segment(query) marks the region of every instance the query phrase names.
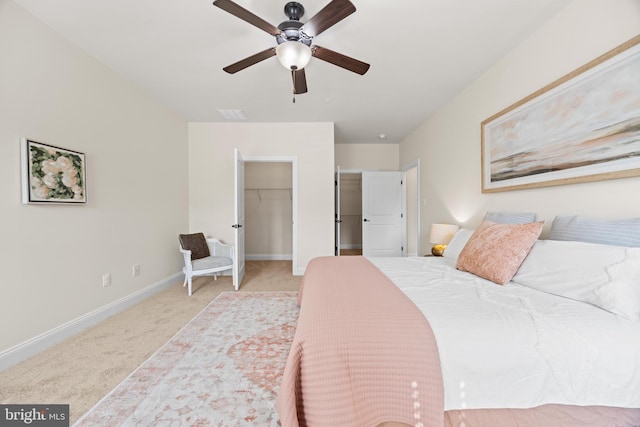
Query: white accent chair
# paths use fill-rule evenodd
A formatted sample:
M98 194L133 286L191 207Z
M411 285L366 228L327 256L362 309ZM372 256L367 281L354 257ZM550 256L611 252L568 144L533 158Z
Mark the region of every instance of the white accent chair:
M223 243L219 240L215 238L205 238L204 233L195 233L191 234L179 234L180 250L184 258L185 265L183 271L185 276L183 287L188 284L188 295L192 296L192 278L196 276L213 275L215 280L217 280L217 275L224 271L233 270L233 265L234 247Z

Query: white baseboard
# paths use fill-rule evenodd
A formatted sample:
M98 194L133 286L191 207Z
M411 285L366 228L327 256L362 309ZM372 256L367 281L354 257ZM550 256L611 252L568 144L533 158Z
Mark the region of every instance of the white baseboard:
M245 260L285 260L289 261L293 259L291 254L245 254Z
M173 275L102 307L70 321L10 348L0 352L0 372L13 366L92 326L97 324L105 319L126 309L183 279L182 273L177 273Z

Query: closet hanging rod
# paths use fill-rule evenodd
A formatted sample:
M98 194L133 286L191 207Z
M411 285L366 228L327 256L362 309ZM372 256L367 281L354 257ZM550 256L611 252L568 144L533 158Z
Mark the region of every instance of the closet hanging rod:
M289 187L276 188L272 188L254 187L245 187L245 190L264 190L283 191L290 191L293 189Z
M292 201L292 188L263 188L249 187L245 187L245 191L256 191L258 195L259 201L262 202L261 190L262 191L288 191L289 195L289 200Z

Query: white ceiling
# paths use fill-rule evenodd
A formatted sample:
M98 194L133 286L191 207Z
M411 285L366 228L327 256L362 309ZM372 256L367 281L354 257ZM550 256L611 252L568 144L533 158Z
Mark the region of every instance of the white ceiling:
M352 0L358 11L314 38L314 43L371 64L370 70L363 77L313 57L306 69L308 93L297 96L293 104L291 76L273 57L232 75L222 72L223 67L275 45L275 39L263 31L212 5L212 0L13 0L48 25L121 75L138 85L190 122L208 122L225 121L215 109L241 109L250 122L335 122L335 136L338 143L400 142L432 113L456 95L569 2L565 0ZM276 26L287 18L282 11L287 0L235 0L238 4ZM307 11L300 21L305 22L327 4L330 0L300 0Z

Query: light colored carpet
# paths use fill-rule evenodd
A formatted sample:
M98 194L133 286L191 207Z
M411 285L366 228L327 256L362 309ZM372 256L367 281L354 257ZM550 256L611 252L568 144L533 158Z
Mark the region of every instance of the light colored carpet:
M233 290L231 278L226 276L215 281L208 276L194 279L193 294L190 298L181 282L73 337L11 368L0 373L0 403L52 403L70 404L70 421L74 422L108 393L163 345L217 296L222 292ZM298 291L301 276L291 276L291 261L247 261L245 279L240 291Z
M209 426L232 427L267 426L277 427L279 418L275 406L277 394L293 336L299 311L296 292L225 292L220 295L132 374L78 421L73 427L118 426Z

